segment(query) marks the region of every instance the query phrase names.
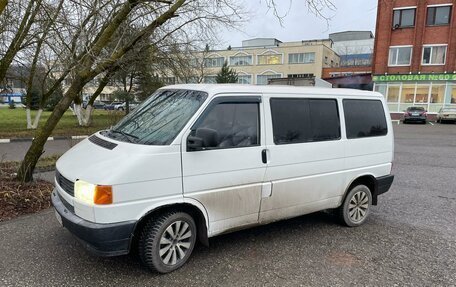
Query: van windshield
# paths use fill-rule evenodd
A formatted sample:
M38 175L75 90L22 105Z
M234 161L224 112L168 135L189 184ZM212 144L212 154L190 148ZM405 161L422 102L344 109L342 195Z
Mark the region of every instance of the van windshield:
M169 145L203 103L207 97L207 93L199 91L185 90L159 90L151 96L131 113L123 119L111 129L102 135L121 141L147 145Z

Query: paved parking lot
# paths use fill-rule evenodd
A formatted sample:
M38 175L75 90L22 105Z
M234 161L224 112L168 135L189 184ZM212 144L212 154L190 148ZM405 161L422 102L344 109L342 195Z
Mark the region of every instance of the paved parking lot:
M396 125L395 130L396 138L394 171L396 178L391 191L381 197L370 218L364 226L355 229L339 226L329 214L319 213L217 237L210 240L211 248L197 247L192 258L182 269L167 275L151 274L141 267L135 257L100 258L89 255L67 231L59 227L51 210L0 224L0 286L9 286L186 286L380 286L456 286L456 125Z

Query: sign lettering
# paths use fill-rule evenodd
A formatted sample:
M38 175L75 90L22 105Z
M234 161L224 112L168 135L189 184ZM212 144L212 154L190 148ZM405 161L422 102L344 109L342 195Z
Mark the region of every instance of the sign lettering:
M417 81L456 81L456 74L398 74L394 75L374 75L372 78L374 82L390 82Z

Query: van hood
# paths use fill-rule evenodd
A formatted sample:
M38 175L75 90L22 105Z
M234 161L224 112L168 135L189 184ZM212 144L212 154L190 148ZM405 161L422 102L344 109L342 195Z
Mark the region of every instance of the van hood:
M73 182L80 179L93 184L108 185L112 185L163 179L181 176L181 168L180 145L154 146L142 145L117 141L103 136L99 133L97 133L82 141L73 147L60 157L56 164L56 168L60 174ZM117 145L111 149L102 146L102 145Z

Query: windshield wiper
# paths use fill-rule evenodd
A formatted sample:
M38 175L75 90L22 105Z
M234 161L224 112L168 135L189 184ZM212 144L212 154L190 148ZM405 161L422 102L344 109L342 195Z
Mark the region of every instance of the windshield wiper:
M119 130L111 129L111 132L118 133L124 136L129 142L133 143L135 142L130 139L131 138L138 139L140 138L136 136L125 132L121 130Z

